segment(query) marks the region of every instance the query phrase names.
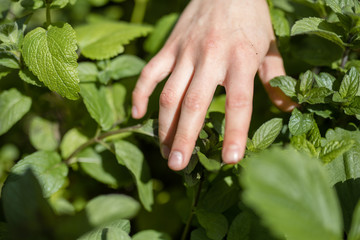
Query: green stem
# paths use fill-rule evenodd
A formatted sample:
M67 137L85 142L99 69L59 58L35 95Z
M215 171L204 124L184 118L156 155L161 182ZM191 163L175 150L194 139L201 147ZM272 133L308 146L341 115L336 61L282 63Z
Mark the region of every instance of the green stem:
M72 158L76 156L77 154L81 152L85 149L94 144L97 143L102 140L111 136L112 136L127 132L130 132L137 129L141 127L141 125L139 124L134 126L133 126L116 130L104 133L104 134L97 136L94 137L88 140L88 141L81 145L76 149L64 160L66 164L70 165L71 164L73 163Z
M341 64L341 68L344 68L348 60L350 52L350 49L348 48L346 48L343 54Z
M50 1L46 1L46 23L47 27L51 25L51 14L50 5Z
M193 201L191 210L190 215L185 226L184 230L182 234L181 240L186 240L190 229L192 220L195 214L196 208L197 207L201 192L202 188L203 178L201 178L199 184L196 194Z
M145 14L147 6L148 0L135 0L135 4L131 19L131 22L134 23L142 23L144 19Z

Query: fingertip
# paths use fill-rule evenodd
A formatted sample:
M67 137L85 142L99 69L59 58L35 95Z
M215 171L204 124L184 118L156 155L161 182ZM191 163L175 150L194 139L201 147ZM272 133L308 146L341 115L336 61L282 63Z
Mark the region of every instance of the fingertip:
M179 151L172 151L169 156L168 164L169 168L175 171L179 171L184 169L185 168L184 163L184 155Z
M244 155L244 150L239 146L241 145L232 145L228 146L224 146L222 153L223 162L227 164L235 164L239 162L243 157Z

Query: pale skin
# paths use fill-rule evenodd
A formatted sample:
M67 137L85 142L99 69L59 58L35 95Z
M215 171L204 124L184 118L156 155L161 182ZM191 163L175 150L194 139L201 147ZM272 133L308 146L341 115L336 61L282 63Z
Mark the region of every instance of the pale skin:
M158 83L170 75L160 95L159 122L159 138L162 155L168 159L168 166L175 171L182 170L187 166L194 148L198 135L203 125L207 110L212 100L213 95L218 85L224 86L226 93L225 120L225 132L222 155L223 161L228 164L236 164L244 155L248 131L251 119L254 79L257 72L273 103L282 110L289 111L296 105L277 88L273 88L269 85L269 81L276 76L285 75L282 59L277 49L266 0L192 0L183 13L166 43L159 53L145 66L134 89L132 96L133 103L132 116L137 119L141 118L146 114L149 97Z

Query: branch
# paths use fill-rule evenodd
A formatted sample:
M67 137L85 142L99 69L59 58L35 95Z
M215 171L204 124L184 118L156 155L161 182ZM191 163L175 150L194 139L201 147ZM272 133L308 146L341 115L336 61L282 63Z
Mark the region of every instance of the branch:
M67 165L72 164L71 159L79 153L90 146L102 140L111 136L112 136L127 132L130 132L137 129L141 127L143 125L138 124L138 125L133 126L116 130L108 132L103 133L102 135L96 136L88 140L88 141L81 145L76 149L64 160Z

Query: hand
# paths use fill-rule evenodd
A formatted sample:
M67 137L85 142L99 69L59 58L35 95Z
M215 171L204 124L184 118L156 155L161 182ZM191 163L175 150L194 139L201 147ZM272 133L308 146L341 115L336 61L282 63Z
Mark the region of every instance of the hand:
M274 36L266 0L192 0L181 16L171 35L163 48L144 68L133 92L133 103L132 116L139 119L145 115L149 97L158 83L171 74L164 87L160 97L159 124L159 137L162 154L165 158L169 158L168 163L169 167L174 170L181 170L187 166L215 90L218 85L224 86L226 91L225 124L225 132L222 156L224 163L235 164L243 157L245 148L252 110L252 106L254 78L257 71L272 101L282 110L290 110L295 104L278 89L272 88L268 83L274 76L285 75L282 59L276 47Z

